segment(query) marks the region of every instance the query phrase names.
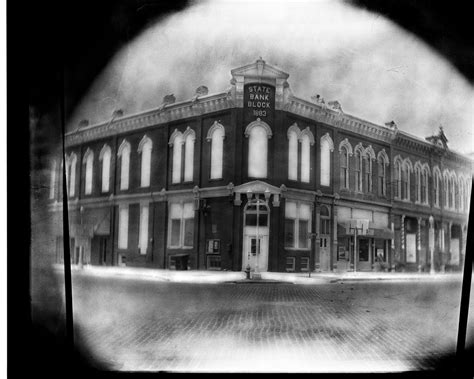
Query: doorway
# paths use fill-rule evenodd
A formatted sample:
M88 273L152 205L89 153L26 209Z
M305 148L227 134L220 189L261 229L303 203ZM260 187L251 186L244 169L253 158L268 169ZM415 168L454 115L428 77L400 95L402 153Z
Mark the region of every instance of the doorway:
M244 208L243 252L242 263L242 270L246 270L249 265L251 272L266 272L268 269L269 232L269 208L266 200L258 197L251 199Z

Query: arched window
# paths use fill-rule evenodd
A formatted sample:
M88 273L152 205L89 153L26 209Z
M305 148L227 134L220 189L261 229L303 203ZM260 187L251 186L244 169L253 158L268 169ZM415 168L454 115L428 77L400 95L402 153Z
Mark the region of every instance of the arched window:
M465 198L464 191L464 179L463 177L459 177L458 182L459 182L458 185L459 190L458 207L461 212L462 211L464 210L464 196Z
M422 179L421 177L422 175L421 170L422 172L421 166L419 162L416 162L415 167L415 197L416 195L415 201L419 203L421 200L422 189L421 186Z
M407 158L403 161L402 170L402 199L409 201L410 201L410 183L411 179L410 177L413 170L413 167L411 161Z
M349 189L349 154L346 148L347 147L342 147L340 151L340 159L341 181L341 187L344 188Z
M300 131L294 124L289 129L287 134L288 138L288 179L297 181L298 177L298 139Z
M384 150L382 150L378 153L377 157L377 161L378 165L377 164L378 186L378 192L380 196L385 196L387 195L386 186L386 167L388 164L388 157Z
M67 163L66 169L67 177L69 193L69 197L74 197L75 195L76 179L76 175L77 157L75 153L72 153L69 158L68 165Z
M470 175L466 180L465 185L465 205L464 207L465 211L468 211L470 206L471 195L472 187L471 189L472 183Z
M248 125L245 131L245 136L249 138L248 168L248 176L254 178L266 178L267 176L268 143L268 139L271 138L272 134L270 127L264 122L258 119Z
M363 161L362 163L363 158L361 149L356 148L355 151L355 187L356 191L361 192L362 192L362 167Z
M422 170L421 179L421 203L423 204L427 204L428 202L428 173L425 168Z
M56 182L56 170L57 170L56 166L56 162L55 159L52 163L50 177L50 190L49 197L50 199L54 199L55 198Z
M454 173L451 173L450 182L450 187L451 185L450 191L451 189L450 198L450 207L451 209L455 209L456 205L457 191L457 181L456 177Z
M84 156L84 160L83 161L85 164L85 194L87 195L92 193L93 177L93 164L94 156L92 151L88 148Z
M140 187L150 187L151 161L151 156L153 145L152 140L145 135L141 141L138 148L138 153L141 154L141 178Z
M434 196L434 205L437 207L441 206L440 205L440 180L441 174L438 167L436 165L433 171L433 176Z
M110 179L110 175L111 153L111 149L108 145L104 145L99 155L99 159L102 163L101 186L101 191L103 192L107 192L109 191Z
M185 144L185 156L184 179L185 182L193 182L194 164L194 150L195 134L194 130L193 130L188 127L184 134L183 133L183 137Z
M401 195L402 199L407 200L409 200L409 192L408 194L409 188L409 183L408 185L409 178L409 174L408 167L404 164L402 167L402 175L401 180L402 190Z
M449 190L449 180L447 171L444 171L443 174L443 201L443 206L444 208L448 208L449 206L449 197L450 199Z
M169 145L173 149L172 156L172 182L173 184L181 182L181 178L182 176L181 172L182 162L182 146L184 141L182 133L176 130L175 130L170 138Z
M395 185L395 198L398 199L402 199L402 163L401 158L400 160L398 156L395 159L395 171L394 171L396 187Z
M365 165L365 186L367 193L371 193L373 189L372 182L372 161L370 157L366 156L364 159Z
M125 139L120 146L118 150L118 155L120 158L120 190L128 190L129 186L129 176L130 156L131 148L129 143Z
M309 183L310 181L310 143L311 145L310 137L308 134L302 133L301 142L301 181L305 183Z
M223 126L216 121L209 130L207 141L211 141L211 146L210 179L221 179L223 176L223 143L225 136L225 130Z
M334 149L333 141L327 132L321 139L320 147L321 151L320 162L320 184L323 186L330 186L331 162L331 153Z

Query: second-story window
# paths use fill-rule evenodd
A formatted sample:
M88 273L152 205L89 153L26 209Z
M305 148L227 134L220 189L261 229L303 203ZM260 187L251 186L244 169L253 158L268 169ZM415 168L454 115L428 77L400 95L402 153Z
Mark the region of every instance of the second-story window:
M421 175L421 203L423 204L427 204L428 202L428 174L425 168L422 172Z
M298 178L298 146L299 130L297 127L291 126L287 134L288 136L288 179L296 181Z
M328 133L321 138L320 149L321 149L320 158L320 182L321 186L330 186L331 166L331 153L334 149L333 142L331 138Z
M373 188L372 187L372 159L371 161L370 157L367 156L364 158L365 166L365 186L366 190L368 193L372 193Z
M225 136L225 130L223 126L216 121L210 129L206 140L211 142L210 167L210 179L221 179L223 176L223 144Z
M94 155L92 151L88 148L84 156L85 166L85 194L87 195L92 193L93 179L93 167Z
M422 200L421 201L422 191L421 184L422 180L421 176L421 166L417 163L415 166L415 188L416 202L420 203Z
M449 180L447 172L444 172L443 175L443 206L444 208L448 208L449 206Z
M450 182L450 197L449 201L450 201L449 206L452 210L453 209L455 208L457 187L456 184L456 179L454 175L451 175Z
M440 205L440 173L438 168L436 166L435 169L433 171L433 176L434 196L434 205L437 207L441 206Z
M409 186L410 174L409 167L405 164L403 164L401 171L401 198L404 200L410 200Z
M459 177L458 182L459 193L458 204L458 209L461 211L465 210L464 209L464 196L465 198L464 191L464 179L461 177Z
M120 146L118 150L118 155L120 158L120 190L128 190L129 186L130 157L131 146L125 139Z
M355 154L355 187L356 191L361 192L362 192L362 153L360 150L356 149Z
M245 136L249 138L248 149L248 176L252 178L267 178L268 140L272 135L270 127L264 122L258 119L251 123L246 127Z
M67 161L66 172L67 183L67 187L69 192L69 197L74 197L75 195L76 179L76 175L77 157L75 153L72 153Z
M101 168L102 166L101 183L101 191L103 192L107 192L109 191L110 181L110 176L111 154L111 149L108 145L104 145L104 146L101 151L99 157L99 161L103 162L102 163Z
M150 187L151 161L151 156L153 145L152 140L145 135L141 141L138 148L138 153L141 154L141 172L140 187Z
M194 164L194 152L195 134L194 130L193 130L188 127L183 135L185 146L185 153L184 182L193 182Z
M385 196L387 195L386 178L386 170L388 162L388 158L384 150L383 150L378 153L377 161L377 165L378 187L378 192L379 196Z
M340 160L341 182L341 187L347 189L349 189L349 154L346 147L343 146L340 150Z

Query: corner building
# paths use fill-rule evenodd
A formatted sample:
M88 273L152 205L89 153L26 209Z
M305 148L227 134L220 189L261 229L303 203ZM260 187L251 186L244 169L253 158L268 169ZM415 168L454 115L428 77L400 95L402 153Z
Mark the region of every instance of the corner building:
M325 102L319 95L307 101L293 95L287 81L289 75L261 60L233 70L230 90L208 95L206 87L199 87L191 100L176 103L173 95L166 96L161 107L132 115L115 112L112 119L96 125L81 122L78 128L66 135L66 164L72 260L74 264L133 266L173 269L185 264L189 269L241 271L249 266L252 271L310 271L397 269L420 271L460 269L463 262L470 202L472 163L468 158L449 150L444 132L422 140L398 129L394 121L380 126L344 113L338 101ZM50 210L59 218L62 214L61 170L63 163L59 153L51 162ZM61 232L55 238L55 260L62 261L63 240Z

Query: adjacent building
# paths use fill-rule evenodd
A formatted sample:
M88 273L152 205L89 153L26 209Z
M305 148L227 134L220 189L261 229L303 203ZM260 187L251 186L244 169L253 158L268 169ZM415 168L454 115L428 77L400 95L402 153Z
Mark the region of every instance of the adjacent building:
M294 271L370 270L399 269L420 271L459 269L463 262L470 202L472 161L448 148L444 130L423 140L400 130L394 122L378 125L345 113L338 101L326 102L319 94L308 101L293 95L287 81L289 75L260 59L253 63L233 70L230 89L209 95L206 86L199 87L192 99L178 103L171 94L155 109L132 115L115 112L112 119L90 126L86 120L66 136L66 156L64 162L59 154L52 159L50 209L58 217L62 217L61 169L66 164L72 261L79 264L152 267L169 269L182 268L209 270ZM63 255L62 231L58 231L54 251L59 262Z

